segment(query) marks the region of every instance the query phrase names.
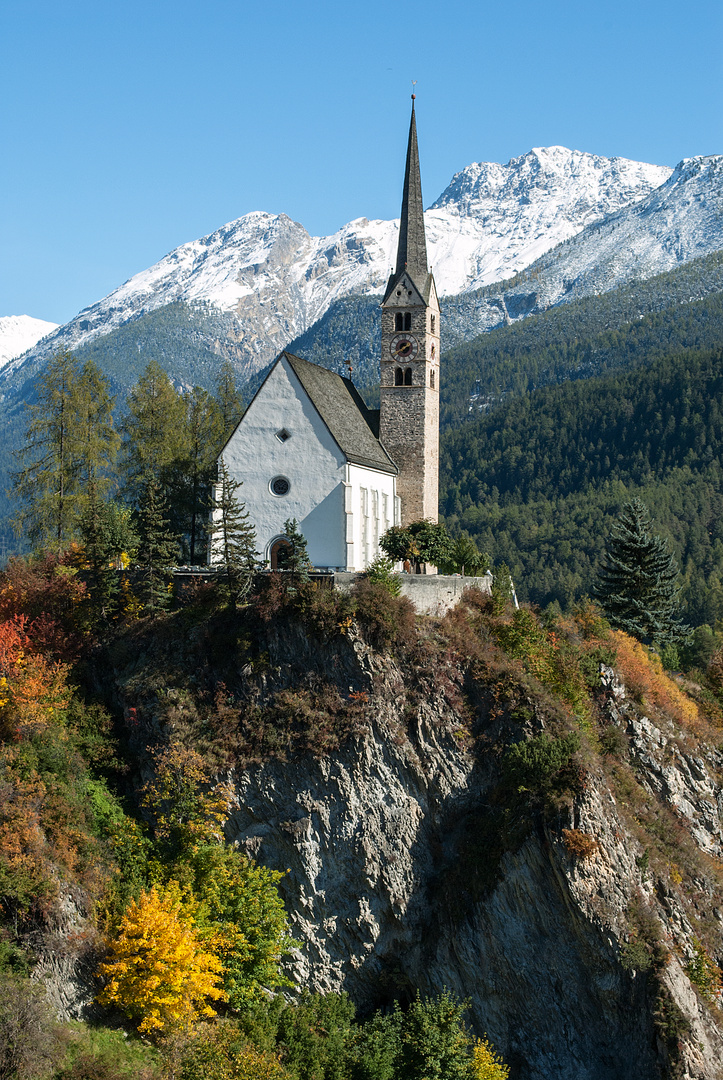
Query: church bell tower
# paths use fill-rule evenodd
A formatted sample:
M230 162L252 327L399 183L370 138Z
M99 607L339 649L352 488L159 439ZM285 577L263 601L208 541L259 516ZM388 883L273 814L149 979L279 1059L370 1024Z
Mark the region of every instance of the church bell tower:
M439 305L433 276L428 267L413 94L399 234L396 268L390 277L382 304L382 327L380 441L398 468L397 492L401 500L401 521L403 525L422 519L438 521L439 421Z

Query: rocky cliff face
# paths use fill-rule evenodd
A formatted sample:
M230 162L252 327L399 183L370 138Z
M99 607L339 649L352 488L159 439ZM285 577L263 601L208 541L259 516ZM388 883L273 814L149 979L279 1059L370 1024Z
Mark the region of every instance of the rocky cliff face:
M486 1031L520 1078L609 1078L679 1076L712 1079L721 1075L723 1036L720 1014L703 1001L685 974L701 919L723 925L720 891L714 893L715 872L701 877L696 897L684 896L674 868L667 883L648 870L645 849L605 771L592 761L574 801L551 819L538 816L531 827L505 828L513 840L503 852L488 823L494 808L499 746L520 723L499 702L495 688L476 686L473 729L452 691L463 675L453 665L413 691L403 666L377 655L355 636L322 661L371 697L371 729L329 757L272 761L236 775L238 803L229 827L229 837L267 865L289 870L283 887L299 947L291 963L295 979L317 991L347 990L362 1008L373 1009L418 986L424 993L449 988L471 1002L470 1018L479 1033ZM721 753L713 748L685 751L672 722L666 732L642 715L609 669L602 680L609 722L629 744L629 755L641 785L655 805L673 808L685 839L717 861L721 852ZM657 978L626 959L637 939L658 935L664 955ZM279 636L270 648L271 671L280 674L299 662L299 644ZM594 840L587 858L570 853L563 828ZM524 722L529 735L546 727L545 709L535 704ZM309 650L308 664L318 667L320 657Z
M688 726L657 706L645 709L612 668L601 665L601 679L580 711L586 733L556 796L536 799L532 788L511 786L504 767L511 748L543 735L559 741L576 726L569 707L500 646L500 626L514 629L516 615L485 616L482 597L438 619L414 623L410 608L396 612L398 631L381 649L368 644L391 622L344 618L327 599L304 621L268 604L260 622L227 615L195 622L181 611L174 622L133 628L100 658L96 678L132 720L128 731L143 771L151 768L143 750L150 742L178 739L204 751L234 783L236 796L227 837L265 865L288 872L281 883L297 947L287 962L295 984L321 992L346 990L363 1012L447 988L470 1002L469 1020L479 1034L486 1032L510 1065L512 1080L716 1080L723 1075L723 1017L714 960L723 958L723 756L720 733L687 701ZM44 972L66 1014L83 1011L82 963L73 971L50 958ZM523 611L519 624L541 640L542 625ZM221 713L210 705L221 686Z

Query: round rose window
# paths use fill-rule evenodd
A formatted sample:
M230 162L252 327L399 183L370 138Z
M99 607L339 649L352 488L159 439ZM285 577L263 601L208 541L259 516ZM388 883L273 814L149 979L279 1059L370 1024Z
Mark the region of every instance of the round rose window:
M270 482L270 489L272 493L278 496L284 496L290 491L290 485L289 480L282 476L277 476Z

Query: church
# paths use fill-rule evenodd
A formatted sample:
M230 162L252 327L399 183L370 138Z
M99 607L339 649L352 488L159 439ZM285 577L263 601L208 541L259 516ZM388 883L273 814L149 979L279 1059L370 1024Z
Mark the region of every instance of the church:
M440 326L438 297L427 259L420 172L413 94L396 264L382 300L380 410L369 410L350 379L285 351L278 357L220 454L233 478L244 484L238 493L256 529L258 549L262 562L274 569L284 543L284 522L295 518L307 542L308 553L315 569L342 571L363 571L379 553L379 539L391 525L438 519L439 399Z

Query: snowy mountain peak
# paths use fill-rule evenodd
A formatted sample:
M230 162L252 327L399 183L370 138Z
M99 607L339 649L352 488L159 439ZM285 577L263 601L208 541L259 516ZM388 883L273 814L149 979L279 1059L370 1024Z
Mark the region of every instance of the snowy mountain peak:
M605 281L626 276L629 250L641 251L634 265L637 274L645 264L651 274L708 250L723 246L723 228L716 216L723 184L720 158L694 158L674 169L553 146L537 147L505 164L478 161L459 171L425 215L428 253L440 294L457 294L510 278L544 257L561 268L560 243L573 240L586 268L580 281L587 282L595 265L597 238L606 234L607 222L624 215L630 224L629 249L611 239ZM210 304L233 322L233 349L241 367L254 372L320 318L334 301L349 294L381 292L395 257L399 222L357 218L330 236L315 237L286 215L253 211L201 238L179 246L153 266L136 275L56 332L64 345L73 348L173 302ZM555 268L551 296L567 287ZM668 236L666 244L641 239L645 235Z
M668 167L651 165L617 157L611 159L559 146L534 148L522 156L512 159L505 165L494 163L473 163L455 175L450 184L431 209L446 207L468 214L499 200L514 200L537 193L556 198L558 204L580 207L584 204L599 218L636 199L641 198L664 182L672 172Z
M0 317L0 369L13 359L20 356L33 346L40 340L58 328L58 324L30 317L26 315Z

